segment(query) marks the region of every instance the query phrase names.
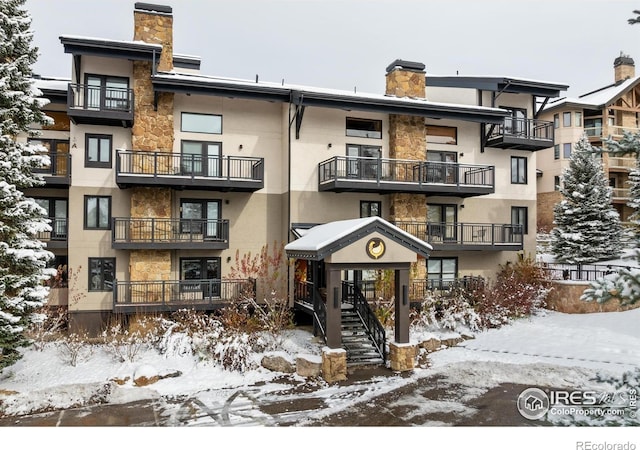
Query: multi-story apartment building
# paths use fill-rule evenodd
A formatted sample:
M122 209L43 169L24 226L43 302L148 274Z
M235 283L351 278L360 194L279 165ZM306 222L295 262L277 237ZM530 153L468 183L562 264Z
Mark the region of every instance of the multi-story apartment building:
M593 146L601 147L607 138L620 139L625 131L635 133L639 131L638 118L640 111L640 78L635 76L635 65L632 58L622 54L614 60L614 82L575 98L560 98L548 103L540 116L553 122L555 130L553 147L540 152L538 160L538 221L537 225L540 230L549 231L553 226L553 206L561 200L559 189L563 170L568 167L571 154L576 142L585 134ZM603 168L613 190L613 203L623 222L627 222L632 210L626 205L629 199L628 174L636 165L635 158L614 156L603 154Z
M418 258L412 281L441 287L465 276L492 277L501 265L535 249L536 188L536 152L553 145L553 123L537 120L539 101L557 96L568 87L562 84L503 77L438 77L427 75L423 63L396 60L386 68L386 93L370 94L212 76L199 73L200 58L173 53L172 10L166 6L135 3L133 41L61 35L64 51L73 56L70 80L38 80L45 96L55 101L47 107L57 126L43 131L42 141L48 144L53 159L45 186L30 191L55 219L49 247L75 274L69 282L68 306L73 325L88 328L103 324L110 314L134 312L144 303L146 310L164 311L191 305L209 309L218 307L238 289L240 281L226 279L237 252L255 254L265 243L293 241L314 225L376 215L434 247L428 259ZM345 279L361 278L362 274L344 273Z

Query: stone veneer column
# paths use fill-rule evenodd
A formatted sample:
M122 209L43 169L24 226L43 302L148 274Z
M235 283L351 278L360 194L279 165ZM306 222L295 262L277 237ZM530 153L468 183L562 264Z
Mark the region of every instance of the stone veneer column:
M160 93L155 104L153 85L150 78L154 70L150 61L133 61L133 84L135 104L134 115L134 125L132 129L132 150L137 151L160 152L172 152L174 140L173 105L174 93ZM134 11L134 40L162 45L162 51L158 61L157 71L169 71L173 69L173 19L171 13L154 11L151 5L146 5ZM131 203L131 218L172 218L172 193L170 188L144 187L132 188ZM171 253L167 250L138 250L130 252L130 277L131 281L166 280L171 279ZM145 163L143 167L153 169L154 165ZM172 164L171 159L164 159L165 165ZM157 227L156 231L162 232L161 227ZM168 167L158 167L160 171Z
M426 161L426 129L424 117L401 115L389 115L389 158L415 160ZM386 95L426 99L426 76L423 64L397 60L387 67L386 80ZM402 193L390 195L390 221L404 221L425 222L427 215L426 196L417 194L406 194ZM414 271L421 276L426 275L426 261L420 257Z

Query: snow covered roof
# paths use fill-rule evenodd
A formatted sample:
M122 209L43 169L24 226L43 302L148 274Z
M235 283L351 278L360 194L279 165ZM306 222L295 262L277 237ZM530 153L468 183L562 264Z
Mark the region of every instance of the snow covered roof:
M273 101L292 102L297 105L372 111L388 113L415 115L434 118L446 118L487 123L502 123L507 111L497 108L446 103L432 102L422 98L413 98L338 90L334 89L279 83L210 76L173 71L158 73L151 78L156 90L183 93L195 93L261 99Z
M285 248L288 257L315 260L320 260L342 248L372 233L377 232L427 258L432 249L431 245L415 237L380 217L375 216L364 218L336 221L316 226L310 229L300 238L287 244Z
M559 108L572 107L599 109L603 108L604 106L613 102L630 89L637 85L640 81L640 76L631 78L608 85L601 88L579 96L580 97L567 97L561 98L549 103L544 109L545 112Z
M533 95L554 98L559 96L561 91L566 91L570 85L562 83L553 82L523 78L500 76L483 76L479 75L469 76L450 76L426 74L426 86L441 87L470 88L490 91L528 94Z

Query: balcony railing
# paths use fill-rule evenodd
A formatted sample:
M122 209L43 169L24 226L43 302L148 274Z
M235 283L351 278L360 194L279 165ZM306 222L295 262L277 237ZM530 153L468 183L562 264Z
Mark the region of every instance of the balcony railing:
M640 128L632 127L628 127L613 125L600 126L585 127L584 130L585 134L592 140L597 140L601 139L605 137L622 137L625 132L634 133L634 134L640 132Z
M338 192L348 191L361 192L383 192L428 193L436 195L448 195L464 197L489 194L495 192L495 166L486 166L441 162L360 157L347 157L337 156L319 163L319 190Z
M506 118L503 124L495 125L490 126L487 140L485 145L489 147L528 150L534 151L552 147L554 140L554 130L552 122L535 119L515 118Z
M45 183L46 184L40 187L61 187L63 188L71 186L71 154L67 153L60 153L54 152L48 154L50 161L49 166L34 170L34 172L42 175L44 179Z
M51 218L50 226L52 231L42 232L37 233L37 239L47 244L47 248L62 248L67 247L67 218Z
M189 189L254 192L264 187L264 158L231 156L205 157L196 155L162 152L130 151L118 150L116 164L116 181L120 187L124 188L136 185L149 185Z
M431 244L435 250L475 250L518 251L523 249L523 229L522 225L508 224L449 223L437 223L406 221L396 221L395 225L412 235Z
M112 218L112 247L116 249L229 249L229 220L195 219L132 218Z
M198 280L135 281L118 281L114 282L113 299L113 311L120 313L153 312L164 312L187 308L208 311L221 308L249 293L255 292L255 280L249 279L202 279Z
M123 125L129 127L133 124L133 119L134 97L133 89L127 88L118 88L80 84L72 84L68 85L68 116L76 123L90 123L106 125Z
M635 169L637 162L636 158L622 157L618 157L608 156L608 165L609 169L621 169L625 171L629 171Z
M612 199L616 201L628 201L630 198L630 189L626 188L613 188L612 191Z

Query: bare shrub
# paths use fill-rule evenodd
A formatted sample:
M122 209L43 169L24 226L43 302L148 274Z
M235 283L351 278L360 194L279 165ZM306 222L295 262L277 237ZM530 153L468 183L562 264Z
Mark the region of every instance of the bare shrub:
M78 333L70 333L58 341L59 345L59 350L62 360L73 367L76 367L78 362L88 360L93 353L93 345L89 343L89 336L87 332L80 332Z
M27 335L31 340L34 348L39 351L42 351L47 343L60 336L61 333L67 330L68 326L68 311L66 307L61 307L52 308L44 306L37 313L40 319L32 322L28 330Z

